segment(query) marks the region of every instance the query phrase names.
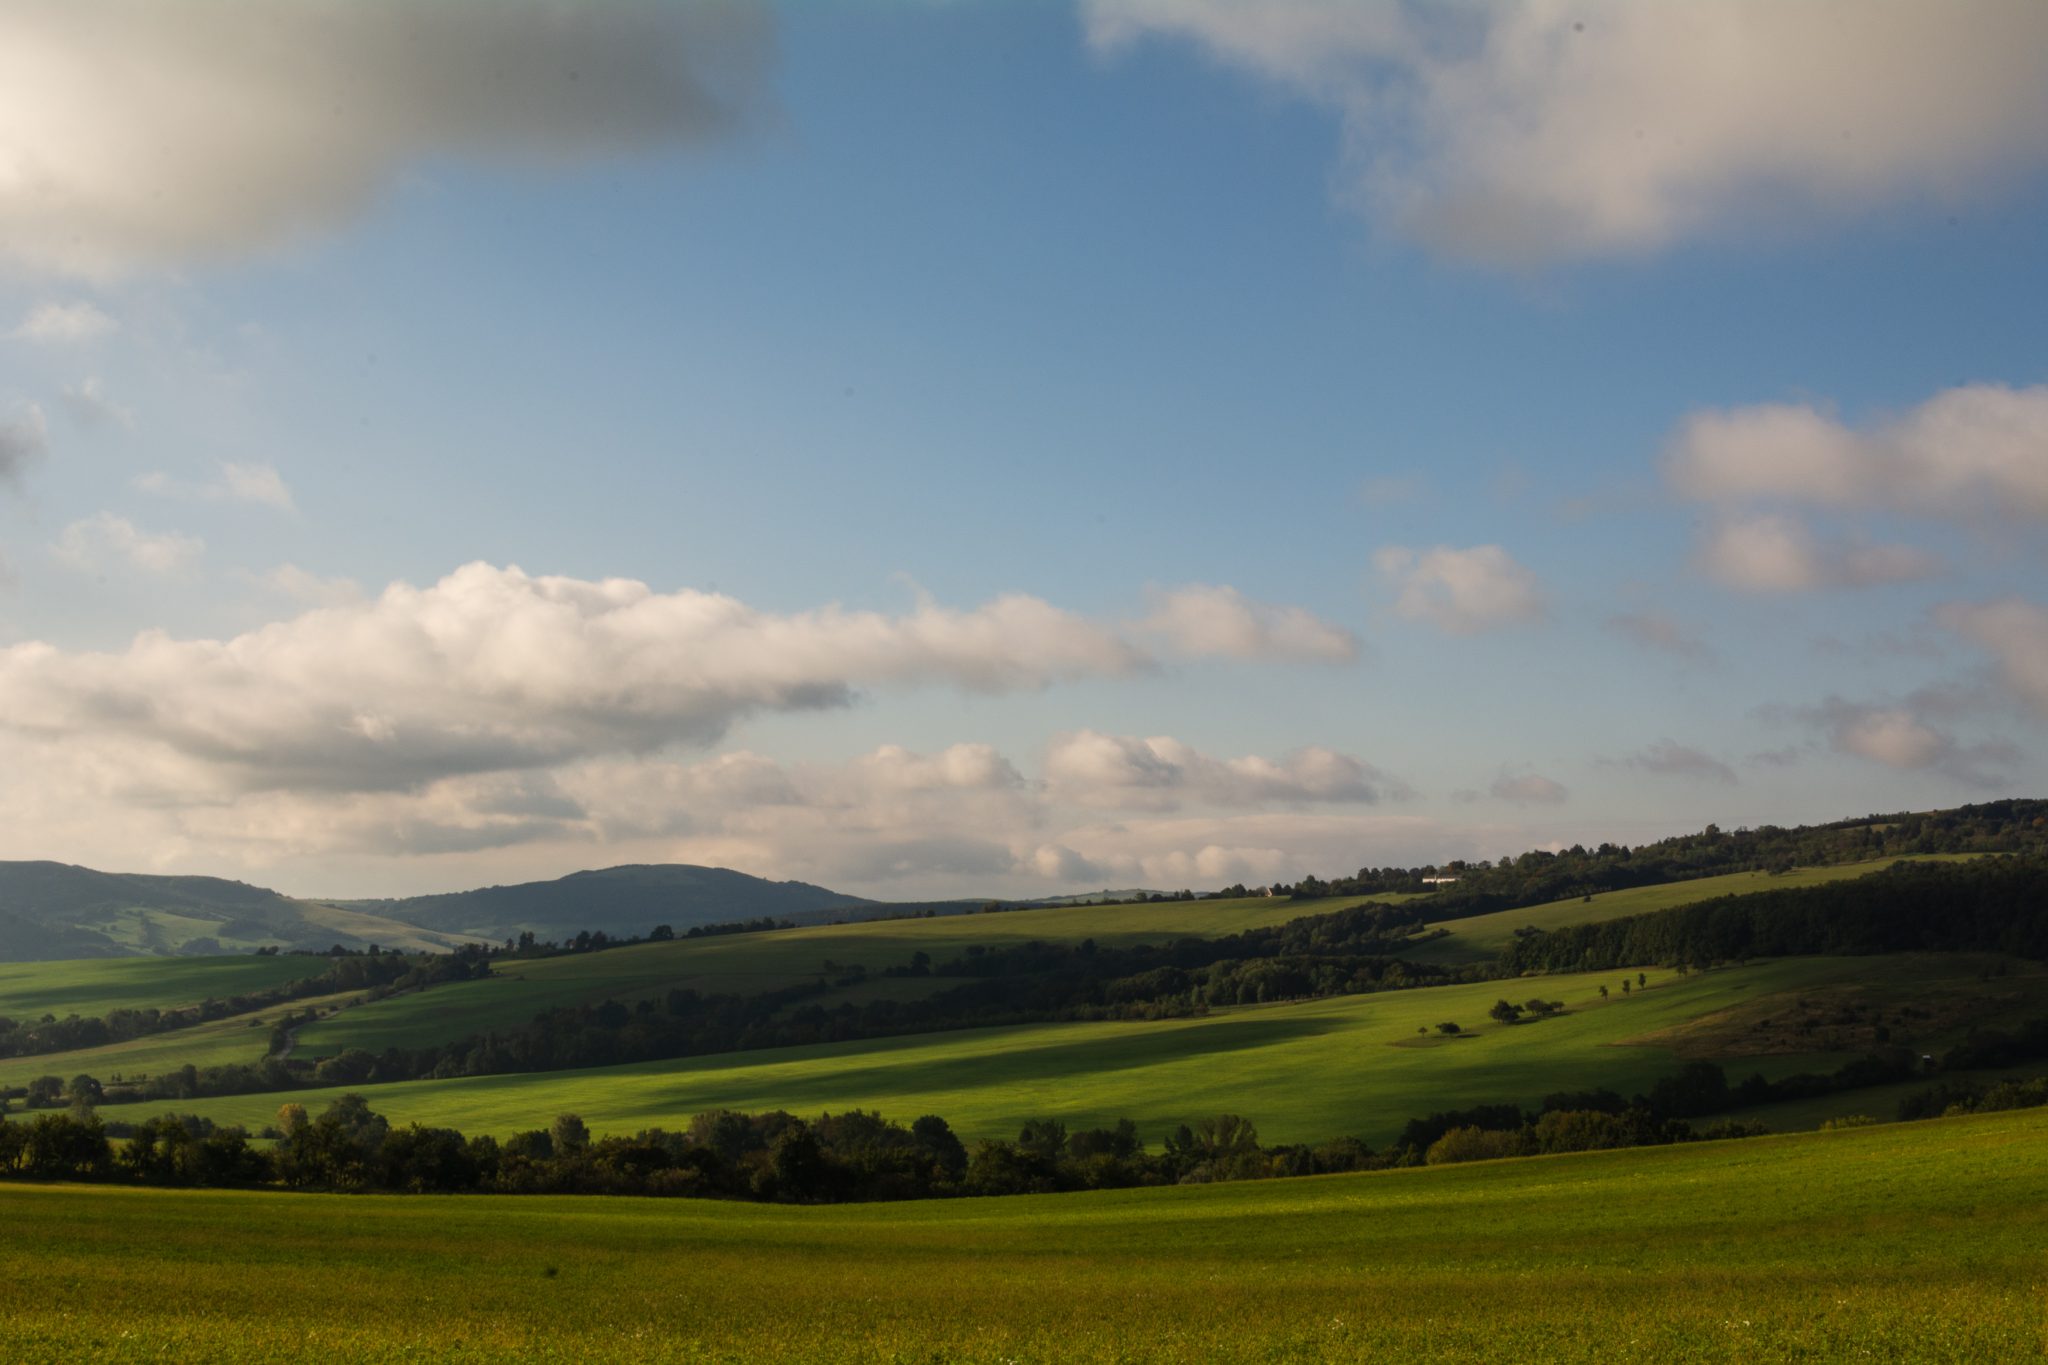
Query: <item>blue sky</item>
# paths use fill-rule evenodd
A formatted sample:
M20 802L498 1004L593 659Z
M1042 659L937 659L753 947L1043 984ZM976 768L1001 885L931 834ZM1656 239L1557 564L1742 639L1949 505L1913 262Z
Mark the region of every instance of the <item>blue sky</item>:
M1743 824L1786 823L2041 792L2048 711L2048 328L2042 325L2048 31L2036 6L1981 0L1948 11L1719 5L1501 4L1418 11L1312 2L707 6L223 4L179 26L128 0L93 0L1 20L0 117L18 173L0 187L0 856L239 876L310 894L377 894L507 881L626 861L708 861L878 896L1053 893L1110 885L1207 886Z

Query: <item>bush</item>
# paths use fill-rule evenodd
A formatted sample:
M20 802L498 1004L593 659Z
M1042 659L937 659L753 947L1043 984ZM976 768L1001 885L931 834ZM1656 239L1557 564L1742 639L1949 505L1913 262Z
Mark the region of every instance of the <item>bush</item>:
M1460 1127L1451 1130L1429 1146L1425 1154L1425 1164L1437 1165L1523 1156L1529 1153L1529 1144L1522 1131Z

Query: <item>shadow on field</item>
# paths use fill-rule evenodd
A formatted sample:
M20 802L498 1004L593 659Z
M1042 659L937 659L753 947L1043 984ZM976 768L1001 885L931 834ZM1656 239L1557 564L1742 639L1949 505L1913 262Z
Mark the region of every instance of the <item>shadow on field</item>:
M1016 1047L996 1053L978 1051L928 1058L909 1058L838 1068L822 1074L792 1076L784 1066L770 1066L763 1074L703 1076L671 1092L671 1099L691 1104L690 1095L716 1091L716 1104L743 1109L759 1104L798 1105L829 1099L843 1104L845 1095L961 1090L1111 1073L1244 1052L1341 1031L1342 1022L1315 1018L1245 1018L1207 1021L1201 1026L1146 1031L1105 1038Z

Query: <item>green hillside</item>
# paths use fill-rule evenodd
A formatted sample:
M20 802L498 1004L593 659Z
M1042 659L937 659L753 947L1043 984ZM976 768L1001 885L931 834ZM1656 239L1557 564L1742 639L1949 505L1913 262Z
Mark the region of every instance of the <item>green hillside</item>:
M20 1020L51 1016L102 1016L115 1009L173 1008L255 991L320 974L328 964L321 959L291 955L250 957L122 958L20 964L0 962L0 1015Z
M1287 1362L1502 1359L1733 1362L1855 1359L1969 1361L2038 1359L2044 1344L2042 1245L2048 1245L2048 1110L1890 1127L1357 1175L1115 1192L805 1208L678 1200L308 1195L1 1184L1 1331L15 1360L355 1360L665 1362Z
M756 1051L641 1065L353 1086L390 1118L502 1135L547 1124L558 1112L577 1112L600 1134L683 1125L694 1113L718 1107L810 1113L864 1107L901 1121L936 1112L967 1137L1012 1137L1027 1117L1058 1117L1079 1128L1131 1117L1154 1142L1173 1123L1223 1111L1245 1114L1274 1142L1311 1142L1348 1134L1382 1145L1411 1117L1451 1107L1510 1100L1533 1107L1548 1092L1604 1086L1635 1094L1694 1056L1722 1058L1736 1075L1830 1069L1867 1045L1820 1031L1804 1041L1710 1026L1717 1014L1760 1002L1766 1016L1801 998L1857 988L1887 999L1918 991L1956 1002L1985 998L1981 959L1950 956L1792 959L1691 975L1649 972L1650 989L1621 996L1619 974L1545 977L1222 1010L1196 1018L1031 1025ZM1984 1014L1954 1004L1944 1028L1951 1034L1971 1021L2003 1021L2048 1006L2048 970L2027 967L2004 979ZM221 1121L261 1127L286 1097L317 1110L341 1090L204 1099L180 1106ZM1500 996L1537 996L1564 1001L1568 1014L1507 1027L1490 1022L1486 1010ZM1467 1030L1453 1039L1433 1031L1444 1020ZM1671 1032L1705 1019L1708 1027L1680 1037Z
M1056 907L989 914L882 920L641 944L594 953L498 963L493 978L383 1001L305 1030L299 1043L308 1056L330 1055L349 1048L415 1047L528 1024L538 1012L555 1006L663 998L670 989L694 989L706 994L751 994L860 967L872 974L904 965L920 950L939 963L972 945L994 948L1041 940L1120 945L1219 935L1325 913L1362 900L1298 902L1279 897L1134 905ZM872 998L878 988L922 994L960 982L934 977L900 982L869 982L824 1000Z
M1457 963L1492 960L1522 929L1554 930L1568 925L1599 922L1679 907L1718 897L1767 890L1816 885L1866 876L1902 861L1952 861L1973 855L1916 855L1899 858L1890 857L1846 864L1798 868L1778 873L1750 871L1601 893L1443 922L1449 936L1418 945L1404 955L1423 961Z
M337 943L354 949L376 944L408 951L442 951L469 941L467 936L430 931L368 911L297 900L267 889L217 878L108 873L54 862L0 862L0 963L139 956L241 953L263 946L322 949Z

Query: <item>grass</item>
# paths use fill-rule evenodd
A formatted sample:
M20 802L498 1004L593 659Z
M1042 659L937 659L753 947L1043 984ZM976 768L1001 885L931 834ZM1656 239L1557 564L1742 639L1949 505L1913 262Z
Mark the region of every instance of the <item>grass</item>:
M259 1062L270 1050L270 1027L288 1014L310 1010L333 1010L361 998L360 992L310 997L227 1018L94 1048L0 1060L0 1089L24 1087L34 1078L54 1074L65 1080L82 1073L105 1082L162 1075L189 1064L199 1067Z
M1620 995L1621 973L1546 977L1228 1010L1190 1019L1050 1024L941 1033L566 1072L481 1077L354 1087L391 1119L502 1134L547 1124L558 1112L577 1112L599 1133L681 1126L692 1114L712 1108L820 1110L876 1109L899 1121L937 1112L968 1137L1013 1137L1025 1118L1046 1116L1086 1126L1130 1116L1155 1143L1172 1124L1227 1110L1249 1116L1267 1141L1317 1141L1349 1133L1383 1145L1411 1116L1483 1102L1514 1101L1534 1106L1546 1092L1602 1086L1633 1094L1681 1065L1673 1049L1644 1039L1685 1022L1774 994L1824 989L1844 982L1906 984L1961 970L1952 959L1905 957L1792 959L1683 977L1651 971L1651 989ZM269 1120L282 1096L258 1095L194 1101L184 1108L254 1128ZM1507 1027L1490 1022L1485 1011L1500 996L1537 996L1565 1001L1569 1014ZM1735 1076L1833 1068L1846 1054L1814 1052L1760 1057L1729 1065ZM312 1090L290 1095L316 1111L340 1092ZM1469 1031L1454 1039L1436 1034L1433 1025L1449 1019ZM2037 1001L2048 987L2031 976Z
M906 963L921 950L939 964L971 944L994 948L1037 940L1077 942L1090 937L1105 945L1164 942L1176 937L1219 936L1363 903L1359 898L1310 902L1251 898L1138 905L1072 906L979 915L875 921L644 944L589 954L501 963L492 978L390 999L305 1030L299 1041L307 1056L330 1055L356 1046L372 1051L457 1040L480 1031L522 1028L543 1010L566 1005L663 998L671 989L694 989L707 994L750 994L817 978L858 965L873 973ZM960 982L927 977L899 988L925 993ZM853 987L820 1003L872 998L872 988Z
M1888 858L1841 865L1797 868L1785 873L1743 872L1597 894L1589 899L1580 897L1442 923L1450 936L1421 945L1403 955L1418 960L1452 965L1492 960L1512 941L1516 930L1526 927L1550 931L1576 924L1593 923L1665 910L1722 896L1817 885L1872 874L1900 861L1919 861L1923 858ZM1971 855L1929 855L1943 861Z
M427 1361L1170 1362L1532 1359L1701 1362L1842 1360L1979 1361L2039 1358L2045 1343L2043 1244L2048 1246L2048 1110L1895 1127L1367 1175L1092 1194L819 1208L576 1198L339 1196L0 1185L1 1334L14 1361Z
M317 975L330 965L320 958L286 955L260 957L145 957L0 964L0 1015L22 1021L39 1019L45 1015L98 1017L118 1008L172 1008L259 990Z

